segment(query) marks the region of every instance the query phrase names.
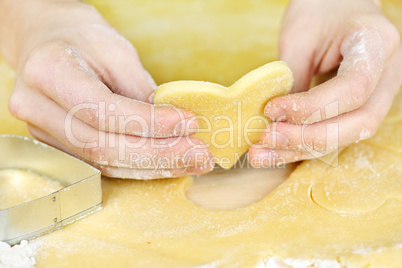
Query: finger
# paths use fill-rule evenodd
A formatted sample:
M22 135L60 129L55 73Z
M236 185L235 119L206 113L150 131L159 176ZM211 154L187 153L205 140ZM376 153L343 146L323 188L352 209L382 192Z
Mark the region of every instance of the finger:
M205 163L203 166L195 168L193 167L184 168L168 169L144 169L120 168L108 166L102 166L96 165L94 166L102 171L102 175L114 178L133 179L147 180L151 179L172 178L194 175L199 175L204 174L210 172L213 168L210 163Z
M49 133L57 140L74 152L90 162L105 166L109 166L129 168L144 168L145 162L151 168L192 168L204 169L203 164L213 162L213 158L206 146L201 140L190 137L184 137L161 139L144 138L140 137L102 132L97 130L74 117L69 116L64 110L55 103L46 97L38 94L34 90L25 89L22 93L26 101L22 108L26 110L19 111L18 115L21 119L29 122L33 125ZM18 89L12 98L17 98L22 91ZM37 103L41 103L39 108ZM12 105L13 109L17 108Z
M298 44L295 46L294 34L291 32L281 33L279 44L279 59L287 63L287 64L292 71L294 78L294 82L292 90L292 93L307 91L309 88L314 72L312 62L313 64L313 52L312 45L308 43L306 39L298 40Z
M145 102L150 102L149 97L155 90L157 86L151 76L143 67L136 51L132 44L112 28L97 25L89 28L86 38L87 42L85 47L87 48L85 55L92 55L89 59L91 65L102 78L102 81L115 93L132 99L136 99Z
M52 44L33 54L26 63L23 76L25 83L41 91L62 107L84 122L100 130L104 131L148 137L167 137L187 135L195 133L198 127L198 123L194 115L188 111L167 107L156 107L146 103L131 99L112 93L106 85L101 82L92 70L75 49L64 44Z
M151 179L166 178L179 177L198 174L203 174L209 172L211 169L210 165L214 163L208 162L198 168L190 167L177 168L169 169L147 168L143 169L133 168L125 168L110 166L105 166L94 163L90 163L101 171L104 176L112 177L116 178L139 179ZM28 125L28 128L32 136L39 140L67 153L73 156L86 162L88 161L70 149L42 130L32 125Z
M291 163L303 160L309 159L313 159L315 156L307 152L301 151L297 151L281 149L273 149L261 146L260 144L255 144L250 148L249 153L249 161L251 165L255 168L261 168L278 167L282 166L287 163Z
M33 125L28 123L28 130L33 137L38 140L49 145L65 152L77 158L80 158L80 156L72 150L57 140L49 134L44 131L41 129Z
M378 127L388 111L395 95L399 90L402 84L402 47L399 52L394 55L384 69L383 75L373 93L365 104L360 108L356 110L331 119L309 125L298 125L282 122L276 123L272 123L261 136L261 143L270 148L294 150L297 151L320 152L326 154L337 149L368 138L374 135Z
M385 50L382 37L377 30L369 29L364 28L349 35L344 41L341 47L341 52L343 59L336 77L306 92L275 98L268 103L266 107L265 114L274 121L284 121L298 124L318 122L357 109L365 103L374 89L382 73L385 60L387 59L391 50Z

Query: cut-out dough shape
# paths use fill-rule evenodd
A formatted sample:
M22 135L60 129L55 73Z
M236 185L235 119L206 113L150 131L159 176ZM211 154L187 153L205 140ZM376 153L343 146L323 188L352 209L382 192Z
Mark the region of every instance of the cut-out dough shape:
M229 88L213 83L190 81L181 81L164 84L156 89L154 100L155 104L168 104L194 112L198 117L200 124L200 130L194 136L209 144L209 149L216 159L216 163L226 169L231 168L242 155L247 151L251 144L256 143L260 138L261 132L268 126L268 121L264 115L264 107L271 98L289 93L292 87L293 81L292 73L287 65L283 62L272 62L253 71L244 76Z
M335 169L327 166L321 173L321 179L316 182L311 190L311 197L316 204L331 211L343 214L359 215L372 211L383 205L388 201L397 201L402 202L402 181L400 177L400 171L398 168L402 162L402 155L391 151L384 150L363 142L347 149L339 156L339 166Z

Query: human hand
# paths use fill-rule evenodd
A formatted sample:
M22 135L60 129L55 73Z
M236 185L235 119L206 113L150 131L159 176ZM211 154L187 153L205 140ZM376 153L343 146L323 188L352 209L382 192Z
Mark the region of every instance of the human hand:
M280 42L280 59L287 62L294 74L295 80L292 94L275 98L268 102L265 111L266 116L274 121L262 134L260 143L253 145L249 151L249 159L251 164L256 167L268 166L286 162L292 162L324 155L364 139L371 137L376 131L389 109L395 96L402 84L402 52L399 34L395 27L385 18L376 4L371 0L331 0L327 1L313 0L292 0L284 17ZM337 76L309 90L309 86L313 76L330 71L339 66Z
M152 79L142 66L134 47L111 27L93 7L77 1L22 1L9 0L1 3L3 25L14 25L7 28L0 26L1 39L1 52L17 69L17 77L15 87L9 102L10 111L16 117L27 122L31 133L34 137L80 158L101 169L103 174L112 177L145 179L183 176L189 174L200 174L210 171L214 164L212 156L202 141L188 136L197 131L198 123L192 113L174 108L151 106L153 92L156 86Z

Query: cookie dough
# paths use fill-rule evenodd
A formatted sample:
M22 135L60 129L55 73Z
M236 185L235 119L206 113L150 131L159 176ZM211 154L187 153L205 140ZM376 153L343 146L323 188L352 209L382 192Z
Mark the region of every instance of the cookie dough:
M193 179L189 177L185 178L151 181L104 179L104 209L82 220L36 240L39 248L37 257L38 267L52 267L55 263L67 266L104 266L117 265L123 267L198 267L204 265L208 267L254 267L262 264L268 267L289 267L309 267L313 264L320 267L397 267L402 261L402 198L401 171L402 154L379 147L363 141L347 148L338 155L334 154L327 156L324 162L318 159L304 162L292 174L289 178L261 201L243 208L227 210L208 209L196 205L187 199L186 191ZM327 165L339 162L337 167Z
M271 62L249 73L228 88L213 83L190 81L173 82L162 85L156 89L154 99L155 104L168 104L194 112L200 123L200 129L194 136L207 143L211 152L214 156L217 164L226 169L231 168L248 149L253 144L259 140L262 131L270 124L264 114L265 105L271 98L289 93L293 83L293 76L288 66L283 62Z
M0 209L5 209L39 198L63 188L63 185L57 181L51 180L41 175L29 170L13 169L0 169Z
M115 267L188 267L205 265L205 267L233 266L304 267L399 267L402 262L401 187L393 184L402 177L400 153L402 149L399 135L402 125L401 107L402 93L400 93L386 119L374 137L353 146L340 153L339 166L335 168L329 167L319 160L307 161L300 165L290 178L273 192L253 205L231 210L208 209L195 205L186 198L185 192L192 179L188 178L148 181L136 181L103 179L104 209L58 231L29 242L38 247L37 267ZM266 62L274 60L280 19L283 13L285 3L281 1L206 1L186 1L180 0L162 1L90 0L113 24L134 43L140 53L144 65L159 83L182 79L207 80L229 86L242 74ZM6 113L7 100L12 88L14 73L4 62L0 62L0 110L0 133L27 134L24 124L13 119ZM390 7L390 13L402 24L400 13L401 2L386 0L382 2ZM342 182L337 193L330 192L331 198L326 197L325 187L336 188L325 176ZM376 188L361 176L370 173ZM340 195L347 195L350 186L350 196L344 201L340 200ZM365 200L360 191L374 198ZM345 184L344 176L350 179L350 184ZM197 11L196 24L191 24ZM352 207L363 204L365 209Z

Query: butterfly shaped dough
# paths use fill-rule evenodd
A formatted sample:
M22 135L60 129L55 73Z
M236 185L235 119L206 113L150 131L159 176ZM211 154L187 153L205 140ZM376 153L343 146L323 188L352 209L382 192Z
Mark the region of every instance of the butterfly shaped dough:
M248 73L228 88L214 83L195 81L180 81L163 84L156 89L154 99L154 104L167 104L191 111L197 116L200 125L199 130L194 136L204 141L215 158L216 163L225 169L232 168L241 156L248 151L249 147L260 139L261 133L268 125L269 121L264 115L264 107L271 98L289 93L292 87L293 81L292 73L286 63L277 61L265 65Z

